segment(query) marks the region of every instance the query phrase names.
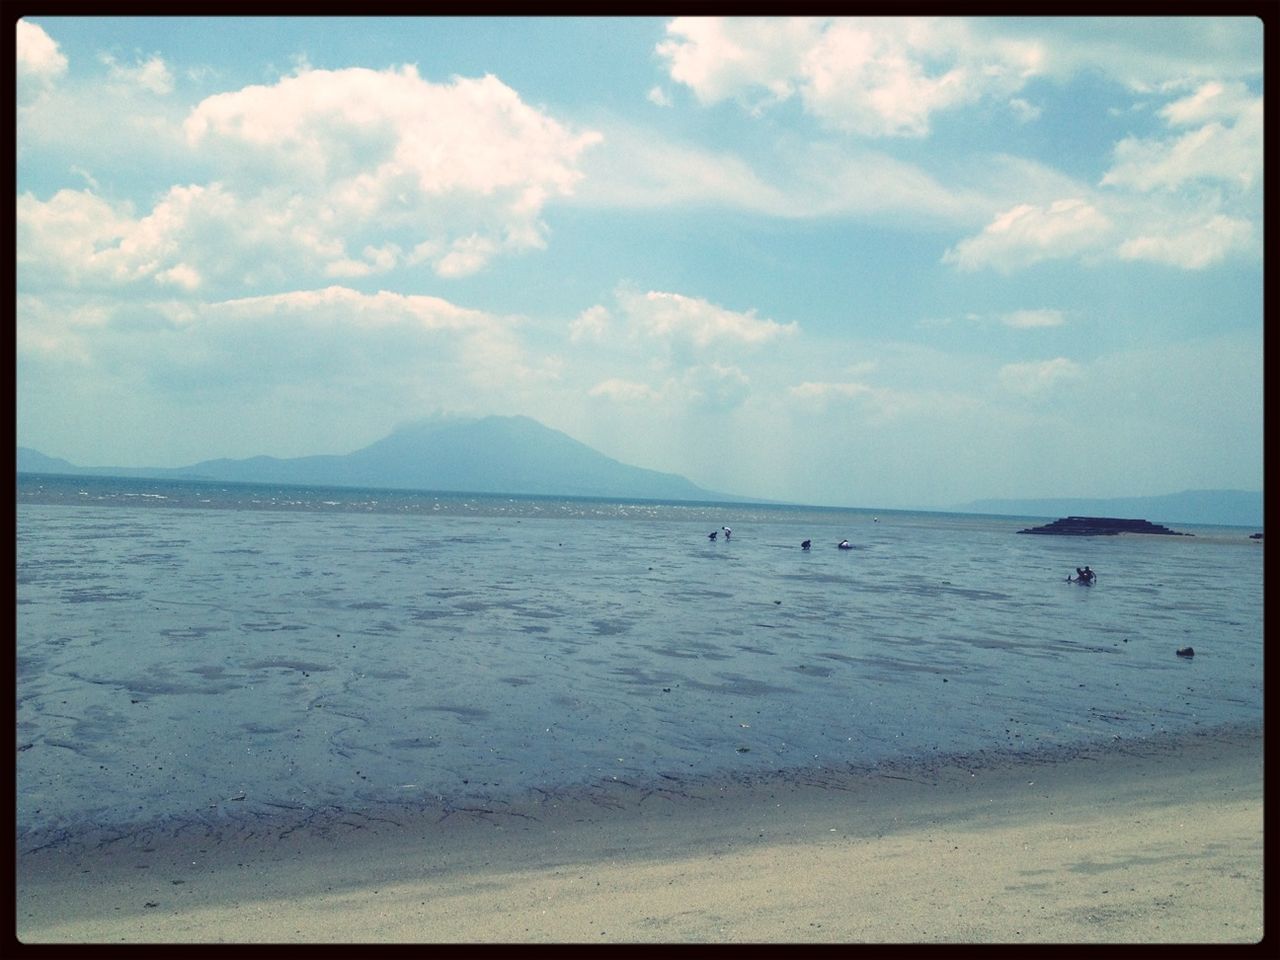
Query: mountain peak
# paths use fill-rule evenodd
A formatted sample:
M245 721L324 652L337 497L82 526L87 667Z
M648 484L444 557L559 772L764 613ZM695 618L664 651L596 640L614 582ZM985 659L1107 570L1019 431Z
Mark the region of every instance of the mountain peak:
M400 423L388 436L350 454L280 459L262 456L238 460L207 460L185 468L81 468L19 447L20 472L68 472L332 486L374 487L482 493L676 500L721 500L737 498L704 490L683 477L621 463L525 415L473 417L439 414Z

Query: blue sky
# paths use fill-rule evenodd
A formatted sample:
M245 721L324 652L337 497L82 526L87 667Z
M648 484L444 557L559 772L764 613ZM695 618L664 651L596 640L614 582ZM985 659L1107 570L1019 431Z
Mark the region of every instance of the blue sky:
M626 463L682 474L711 490L815 504L939 508L985 497L1132 496L1201 488L1262 489L1263 22L1248 18L918 18L33 18L17 21L17 442L83 465L182 466L206 458L351 452L424 415L526 414Z

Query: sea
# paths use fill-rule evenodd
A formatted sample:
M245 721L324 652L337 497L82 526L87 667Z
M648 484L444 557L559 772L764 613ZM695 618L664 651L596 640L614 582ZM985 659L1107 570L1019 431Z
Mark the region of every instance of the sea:
M164 827L383 815L396 809L499 810L506 804L621 785L638 790L885 769L920 762L984 763L1262 722L1263 708L1263 548L1253 529L1167 524L1185 536L1062 537L1018 534L1049 519L767 504L588 499L19 474L16 510L16 825L19 851ZM1066 582L1085 563L1098 574L1093 587Z

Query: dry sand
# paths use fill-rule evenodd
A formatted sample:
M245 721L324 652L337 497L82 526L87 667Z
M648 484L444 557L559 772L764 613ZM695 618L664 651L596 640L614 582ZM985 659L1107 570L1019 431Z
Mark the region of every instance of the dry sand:
M794 942L1120 942L1253 943L1263 938L1263 764L1261 731L1235 731L1093 749L1069 760L921 768L853 775L814 775L771 783L646 792L626 787L524 806L372 819L354 815L282 836L263 823L232 835L190 831L167 837L140 835L100 846L32 853L18 860L17 935L25 943L64 942Z

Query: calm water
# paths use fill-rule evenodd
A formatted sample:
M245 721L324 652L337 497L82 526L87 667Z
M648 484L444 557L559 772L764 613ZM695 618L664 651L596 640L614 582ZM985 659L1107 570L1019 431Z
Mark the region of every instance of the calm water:
M20 849L97 827L425 804L459 806L616 780L639 785L810 768L865 768L906 758L1058 748L1262 719L1263 551L1246 529L1173 526L1196 537L1069 538L1016 535L1037 520L889 511L529 498L22 476L17 491L17 823ZM1064 583L1065 575L1088 562L1100 576L1092 589ZM710 542L706 533L732 526L733 540Z

